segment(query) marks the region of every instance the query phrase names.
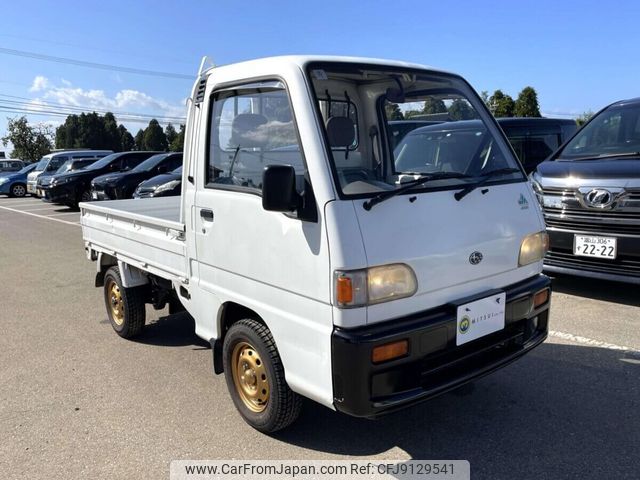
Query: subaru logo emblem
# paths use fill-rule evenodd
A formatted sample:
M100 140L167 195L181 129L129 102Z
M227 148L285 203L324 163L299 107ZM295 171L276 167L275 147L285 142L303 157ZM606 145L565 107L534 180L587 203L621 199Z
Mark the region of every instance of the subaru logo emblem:
M478 264L482 261L483 257L482 253L478 251L475 251L470 254L469 258L469 262L473 265L477 265Z
M614 199L614 195L608 190L604 189L592 189L584 195L584 201L586 205L595 208L601 208L601 209L609 207L613 203Z

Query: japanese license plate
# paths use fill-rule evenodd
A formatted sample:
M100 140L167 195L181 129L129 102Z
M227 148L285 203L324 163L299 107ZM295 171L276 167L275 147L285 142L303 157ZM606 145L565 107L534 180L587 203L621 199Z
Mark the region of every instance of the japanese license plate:
M456 346L458 346L481 337L500 330L504 328L505 324L505 306L506 294L504 292L487 297L462 305L457 308Z
M613 237L587 236L582 235L574 235L574 255L582 256L595 257L609 259L615 259L617 254L617 239Z

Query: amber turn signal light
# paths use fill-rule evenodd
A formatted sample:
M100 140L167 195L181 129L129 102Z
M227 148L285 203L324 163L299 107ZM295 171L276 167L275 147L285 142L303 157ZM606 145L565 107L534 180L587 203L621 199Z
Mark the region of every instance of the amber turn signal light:
M374 347L372 351L372 363L380 363L395 359L407 355L409 346L409 343L407 339Z
M346 305L350 304L353 300L353 288L351 278L344 276L337 278L336 287L336 298L338 303L342 305Z
M534 308L537 308L547 302L549 298L549 290L548 288L537 292L534 296Z

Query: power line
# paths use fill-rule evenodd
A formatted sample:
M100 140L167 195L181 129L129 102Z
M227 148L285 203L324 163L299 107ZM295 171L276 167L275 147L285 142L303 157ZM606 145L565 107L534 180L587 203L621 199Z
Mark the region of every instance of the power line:
M90 68L113 71L117 71L126 73L162 77L180 79L194 80L196 75L189 75L170 72L166 72L149 70L105 64L54 56L31 52L0 47L0 54L4 54L46 61L57 63L61 63Z
M183 64L193 66L193 62L164 55L162 57L149 55L150 54L140 54L122 51L92 47L85 44L71 43L56 41L49 39L5 33L0 33L0 37L6 37L10 38L42 43L49 45L56 45L75 48L85 50L89 50L118 56L126 55L130 57L143 58L148 60L169 61Z
M69 115L73 114L93 112L102 114L111 113L117 116L132 116L152 118L160 118L169 119L175 121L183 121L187 118L183 116L163 114L156 115L144 113L119 111L110 109L98 108L89 106L75 105L68 105L60 103L38 100L38 103L33 103L33 100L26 97L4 94L0 94L0 97L5 97L19 100L10 100L0 98L0 103L15 105L36 111L43 107L56 109Z
M64 113L49 111L35 111L23 110L13 107L9 107L0 105L0 112L8 113L16 115L45 116L43 117L67 117L68 113ZM143 119L144 118L125 117L119 116L118 119L120 123L124 122L147 124L151 121L147 118ZM165 119L161 117L155 117L158 122L163 124L170 123L174 123L174 121Z
M182 122L187 118L167 115L158 115L128 112L98 111L94 109L84 109L69 110L62 108L57 108L51 105L35 105L22 102L4 100L0 100L0 107L13 109L31 113L42 112L51 112L60 115L68 116L83 113L92 113L103 114L110 113L119 118L127 117L131 118L162 119L167 121Z
M49 115L62 117L66 117L72 114L76 114L80 112L70 112L66 110L53 107L48 107L39 105L10 104L10 101L0 100L0 109L5 112L24 115L36 115L45 116ZM111 112L120 121L132 121L149 122L152 118L164 123L184 123L185 118L157 115L129 113L118 113Z

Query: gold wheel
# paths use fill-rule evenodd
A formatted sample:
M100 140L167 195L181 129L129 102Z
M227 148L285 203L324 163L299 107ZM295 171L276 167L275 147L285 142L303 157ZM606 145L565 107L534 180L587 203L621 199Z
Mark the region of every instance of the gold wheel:
M253 346L246 342L240 342L234 346L231 358L231 365L234 385L239 396L247 408L254 412L258 413L264 411L268 403L270 390L265 366L257 351Z
M113 279L109 279L107 287L109 307L111 312L111 316L115 324L119 326L122 326L124 322L124 305L122 296L120 288L117 284Z

